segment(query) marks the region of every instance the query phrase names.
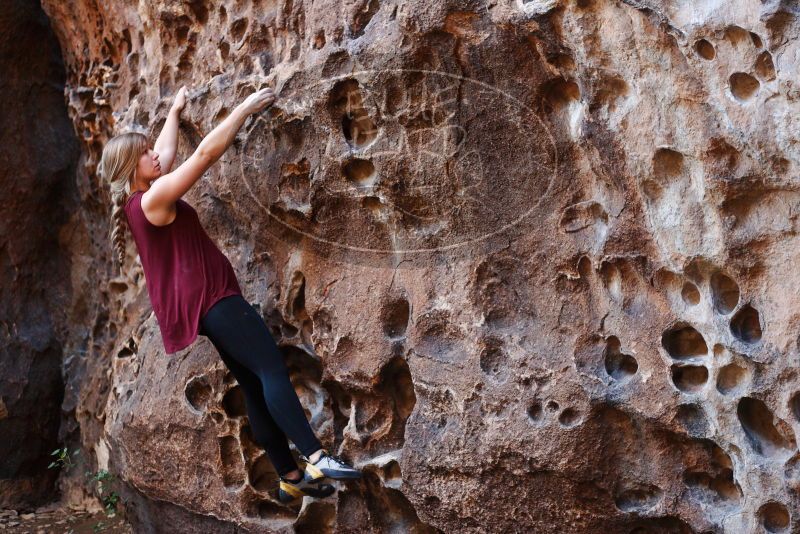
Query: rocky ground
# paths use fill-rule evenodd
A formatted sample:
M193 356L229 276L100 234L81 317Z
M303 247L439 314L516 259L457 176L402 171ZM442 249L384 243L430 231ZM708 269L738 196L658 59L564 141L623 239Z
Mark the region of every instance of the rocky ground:
M18 512L12 509L0 509L0 531L17 534L92 534L97 533L120 534L131 534L133 531L120 515L108 518L104 512L91 512L83 510L75 510L55 505L50 505L31 512Z

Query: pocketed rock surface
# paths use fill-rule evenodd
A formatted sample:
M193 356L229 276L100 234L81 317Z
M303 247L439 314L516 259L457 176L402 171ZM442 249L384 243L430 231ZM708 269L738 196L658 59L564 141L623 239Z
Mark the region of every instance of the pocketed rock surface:
M314 429L329 448L365 470L362 482L340 483L334 496L292 507L276 502L276 474L250 432L242 392L205 337L176 355L165 356L132 239L120 274L107 251L76 241L72 253L70 332L63 351L79 355L65 376L83 446L127 484L123 500L134 529L153 531L180 524L184 532L436 532L800 532L800 432L798 222L799 33L797 5L775 0L693 4L655 1L548 0L481 2L300 1L66 2L43 0L67 67L66 101L83 153L77 179L89 228L104 243L110 200L95 171L104 141L132 128L156 136L179 86L191 88L181 124L178 163L250 92L268 83L278 91L275 106L247 120L229 151L185 196L236 270L247 299L258 307L285 353L296 388Z

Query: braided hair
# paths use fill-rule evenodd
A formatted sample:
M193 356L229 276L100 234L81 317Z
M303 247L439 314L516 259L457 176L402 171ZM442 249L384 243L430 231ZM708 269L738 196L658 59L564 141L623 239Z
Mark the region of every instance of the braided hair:
M127 132L116 136L109 140L104 147L100 163L97 170L102 179L109 183L112 201L111 224L110 239L118 260L120 272L124 264L126 248L124 206L131 192L131 187L139 157L148 150L147 138L144 134L136 132Z

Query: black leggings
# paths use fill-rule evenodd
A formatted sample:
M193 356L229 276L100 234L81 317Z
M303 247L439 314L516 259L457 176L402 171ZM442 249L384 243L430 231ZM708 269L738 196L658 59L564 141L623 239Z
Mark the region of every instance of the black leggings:
M201 320L200 334L206 336L216 348L222 360L235 377L245 395L247 412L255 441L265 449L278 474L284 475L298 467L290 451L287 439L287 435L306 458L322 447L312 430L290 379L285 361L267 326L258 311L239 294L222 298L212 306Z

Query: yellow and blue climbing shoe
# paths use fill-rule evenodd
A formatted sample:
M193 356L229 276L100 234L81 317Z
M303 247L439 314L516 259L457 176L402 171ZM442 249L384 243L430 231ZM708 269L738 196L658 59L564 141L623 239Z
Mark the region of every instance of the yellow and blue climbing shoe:
M312 482L320 480L326 477L339 480L358 479L363 475L359 470L349 465L341 458L334 455L330 455L326 449L324 449L319 459L313 463L306 457L302 456L303 460L306 461L304 476L305 480Z
M309 496L317 498L327 497L335 491L335 487L330 484L308 481L304 475L296 481L281 476L279 484L278 495L279 502L288 503L305 496Z

